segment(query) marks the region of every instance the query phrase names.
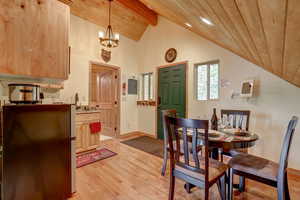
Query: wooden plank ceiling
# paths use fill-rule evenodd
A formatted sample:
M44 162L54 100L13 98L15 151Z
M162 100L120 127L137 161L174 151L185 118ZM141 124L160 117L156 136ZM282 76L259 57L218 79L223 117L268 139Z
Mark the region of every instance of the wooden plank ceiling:
M299 87L300 87L300 0L159 0L139 0L159 14L180 25L225 48L276 75ZM211 21L214 25L209 25L200 20L200 17L205 18ZM185 23L189 23L193 27L188 27Z
M157 23L157 14L151 10L138 0L115 0L111 3L112 7L111 23L114 31L134 40L139 40L142 36L144 32L147 28L149 24L156 25ZM87 20L93 23L103 27L107 27L108 23L108 0L58 0L69 5L72 14Z
M246 59L253 63L299 87L300 85L300 0L114 0L112 3L112 24L114 31L134 40L139 40L149 24L153 25L157 24L157 13L180 25L221 46ZM59 0L70 5L71 9L71 13L106 28L108 24L108 0ZM200 17L210 20L214 25L209 25L200 20ZM192 27L188 27L185 23L189 23Z

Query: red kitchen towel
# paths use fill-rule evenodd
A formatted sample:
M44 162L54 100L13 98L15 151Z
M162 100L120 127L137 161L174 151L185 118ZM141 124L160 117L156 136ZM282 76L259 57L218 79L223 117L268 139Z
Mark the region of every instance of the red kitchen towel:
M90 128L90 132L93 134L97 133L101 131L101 123L99 122L93 122L95 123L91 123L89 124Z

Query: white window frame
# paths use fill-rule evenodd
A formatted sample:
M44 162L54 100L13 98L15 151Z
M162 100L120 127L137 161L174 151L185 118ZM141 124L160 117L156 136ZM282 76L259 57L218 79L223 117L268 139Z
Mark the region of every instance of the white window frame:
M141 96L143 101L150 101L154 99L153 88L153 80L154 82L153 78L154 78L153 72L149 72L147 73L143 73L142 76L142 82L141 87L142 85L142 91L141 89L142 93ZM144 83L144 78L145 76L149 76L148 81L149 81L148 84L148 92L147 90L149 98L150 99L145 99L145 93L144 88L145 90ZM151 92L152 94L152 99L151 96Z
M194 80L195 78L194 85L195 88L194 93L195 99L198 101L216 101L220 99L220 65L220 61L218 60L212 60L214 61L210 61L202 63L198 63L194 64ZM199 66L204 66L202 65L207 65L207 99L205 100L198 99L198 70L197 70ZM218 65L218 98L214 99L210 99L210 66L216 64Z

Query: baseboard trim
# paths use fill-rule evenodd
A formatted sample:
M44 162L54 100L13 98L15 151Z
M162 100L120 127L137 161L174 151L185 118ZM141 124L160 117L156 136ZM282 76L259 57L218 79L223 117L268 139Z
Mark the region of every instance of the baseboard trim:
M289 168L287 169L288 173L289 173L300 177L300 170L292 168Z
M139 136L143 134L142 132L136 131L132 131L134 132L130 132L123 134L119 135L118 138L119 139L125 139L129 137Z
M118 139L124 139L137 136L147 136L151 137L156 138L155 135L154 135L147 133L139 131L135 131L127 133L126 133L119 136L118 135Z

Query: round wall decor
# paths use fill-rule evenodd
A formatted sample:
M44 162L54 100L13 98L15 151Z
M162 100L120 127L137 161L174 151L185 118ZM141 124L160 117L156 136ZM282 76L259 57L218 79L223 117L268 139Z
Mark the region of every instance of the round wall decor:
M171 62L172 62L176 59L177 55L177 52L175 48L171 48L167 50L165 54L165 60L170 63Z

